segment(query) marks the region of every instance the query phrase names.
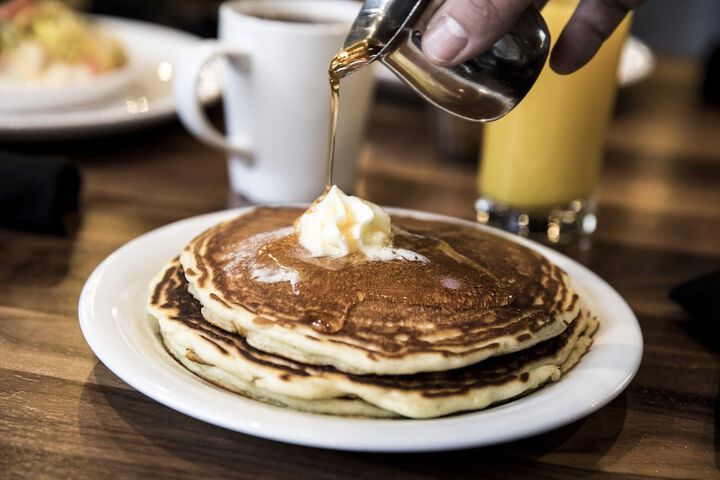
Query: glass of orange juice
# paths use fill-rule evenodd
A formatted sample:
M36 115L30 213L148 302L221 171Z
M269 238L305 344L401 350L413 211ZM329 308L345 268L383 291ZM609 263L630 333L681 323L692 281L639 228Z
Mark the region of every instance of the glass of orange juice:
M567 243L590 233L595 229L595 203L593 198L600 172L605 136L617 90L617 68L622 47L627 36L631 20L628 16L606 42L596 56L584 67L571 75L563 76L556 74L547 65L526 98L504 118L485 126L478 185L480 194L476 207L478 221L550 243ZM542 11L553 38L557 39L580 0L550 0Z

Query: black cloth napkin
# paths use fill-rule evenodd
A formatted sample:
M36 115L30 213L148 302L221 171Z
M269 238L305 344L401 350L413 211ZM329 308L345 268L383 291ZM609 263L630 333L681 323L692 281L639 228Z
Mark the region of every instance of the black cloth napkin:
M705 101L709 104L716 105L720 105L720 42L718 42L711 51L706 61L702 90L702 94Z
M697 333L704 335L703 341L712 345L717 349L720 342L720 272L714 272L684 283L672 289L670 293L670 298L682 306L690 315L697 325Z
M42 157L0 152L0 228L23 230L43 233L66 234L68 214L77 212L81 180L77 168L62 157Z

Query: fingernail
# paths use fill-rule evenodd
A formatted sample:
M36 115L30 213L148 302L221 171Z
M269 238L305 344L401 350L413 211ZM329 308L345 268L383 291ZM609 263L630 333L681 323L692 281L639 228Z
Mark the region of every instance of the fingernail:
M449 62L459 55L463 49L467 46L469 39L465 30L459 22L449 15L443 15L437 22L433 22L423 39L424 52L434 59L440 62Z

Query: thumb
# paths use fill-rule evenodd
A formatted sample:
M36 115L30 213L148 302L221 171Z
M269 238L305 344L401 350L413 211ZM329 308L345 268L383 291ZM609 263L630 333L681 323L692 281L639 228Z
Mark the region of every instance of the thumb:
M525 9L531 4L533 0L446 0L431 19L422 40L422 51L433 63L444 66L456 65L485 51L491 46L511 28Z

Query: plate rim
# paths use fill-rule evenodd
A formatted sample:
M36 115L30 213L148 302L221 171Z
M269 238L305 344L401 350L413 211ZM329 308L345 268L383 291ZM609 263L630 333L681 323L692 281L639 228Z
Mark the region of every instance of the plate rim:
M248 418L240 422L236 419L226 419L207 411L198 410L163 386L142 375L136 376L123 367L115 349L109 352L104 349L92 323L95 316L93 300L107 269L119 259L144 243L183 228L194 229L196 234L213 224L248 212L259 206L250 206L204 214L180 220L155 229L131 240L114 251L95 268L84 285L78 303L79 322L84 338L97 358L109 369L129 386L165 406L196 419L240 433L292 444L338 450L373 452L419 452L442 451L485 446L503 443L540 434L571 423L600 409L619 395L629 384L637 373L643 354L643 338L637 318L629 305L616 290L591 270L570 258L536 242L467 220L445 215L402 208L386 208L391 215L405 215L432 220L450 221L470 226L538 251L554 262L572 266L571 280L578 274L585 279L580 283L591 281L612 300L607 302L623 310L625 326L633 347L632 356L627 359L622 379L614 384L603 397L552 420L541 418L530 427L509 429L492 435L465 433L438 440L434 437L430 441L418 435L405 440L386 443L359 442L322 430L326 428L348 429L348 421L353 429L371 426L376 437L383 428L390 427L394 430L408 430L409 435L419 424L422 431L450 427L463 429L468 418L492 415L493 411L510 408L519 402L529 399L542 403L543 391L561 388L563 380L545 387L540 391L503 405L485 410L436 419L418 420L407 419L399 420L353 419L301 412L268 405L225 391L219 392L249 403L265 416L278 417L271 422ZM196 390L196 394L210 398L218 394L211 390L221 390L196 377L176 362L173 368L208 387ZM286 421L310 424L314 427L289 432L275 424ZM282 204L286 206L302 207L307 204ZM167 261L176 253L169 252L168 258L159 260Z

